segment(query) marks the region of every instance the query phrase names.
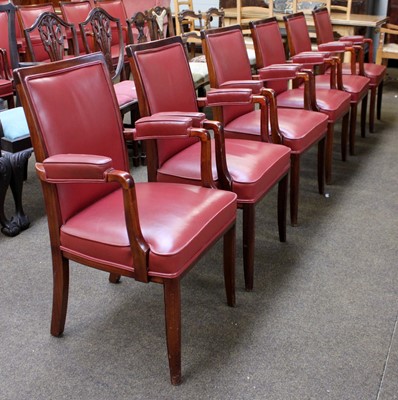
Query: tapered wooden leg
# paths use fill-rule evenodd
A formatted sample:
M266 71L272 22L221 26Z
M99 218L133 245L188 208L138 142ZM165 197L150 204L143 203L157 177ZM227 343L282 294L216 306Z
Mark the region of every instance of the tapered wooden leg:
M318 190L319 194L323 195L325 192L325 165L326 143L326 137L325 137L318 142L318 153L317 168L318 186Z
M347 148L348 138L349 122L350 114L348 111L344 116L342 122L341 144L341 153L342 161L346 161L347 157Z
M350 117L350 122L349 143L349 151L350 155L354 155L355 153L355 137L356 131L357 111L357 104L351 104Z
M361 137L366 137L366 121L367 109L368 95L367 95L363 98L361 106Z
M171 382L174 385L179 385L181 382L181 298L180 283L179 279L164 280L164 294L165 312L166 336Z
M52 310L51 333L54 336L59 336L63 333L65 324L68 300L69 280L69 261L63 257L58 250L55 255L54 252L52 256L53 264L53 306Z
M369 113L369 131L372 133L374 133L374 123L375 115L376 101L376 97L377 87L375 86L371 88L370 102Z
M378 87L377 94L377 119L380 120L381 118L381 111L382 99L383 93L384 81L382 80L379 85Z
M332 170L333 152L334 130L334 123L329 122L328 124L328 128L326 140L326 145L325 166L325 172L326 184L330 184L332 180ZM318 162L318 167L319 165L319 160Z
M299 191L300 165L300 156L297 154L292 154L291 156L290 191L290 207L291 225L296 227L298 219L298 213Z
M287 210L288 188L288 183L289 175L287 174L278 182L278 203L277 208L278 218L278 222L279 240L282 242L286 242L286 228Z
M236 306L235 305L235 275L236 253L236 228L235 224L224 234L224 277L225 287L227 299L227 304L232 307Z
M115 284L120 282L121 276L121 275L113 273L110 273L109 278L109 282L110 282Z
M253 288L254 262L255 240L255 211L254 204L244 204L243 207L243 259L244 267L245 289L250 292Z

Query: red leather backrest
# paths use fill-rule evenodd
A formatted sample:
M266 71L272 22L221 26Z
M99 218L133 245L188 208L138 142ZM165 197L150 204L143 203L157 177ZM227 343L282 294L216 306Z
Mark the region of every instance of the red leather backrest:
M290 33L289 40L290 40L289 45L291 54L289 55L292 56L304 51L311 51L311 43L310 38L308 33L308 29L304 15L300 13L300 15L294 16L289 18L287 22L287 28Z
M237 29L229 30L224 32L214 33L206 35L206 41L209 53L211 54L212 63L217 82L210 82L214 87L218 87L224 82L236 80L252 80L251 68L242 32L238 27ZM228 124L232 120L239 116L252 110L252 106L233 106L231 107L223 107L223 120L224 124Z
M123 40L126 45L127 41L127 15L123 3L119 0L108 0L102 1L97 3L97 6L103 9L108 12L108 14L115 18L118 18L122 27L125 27L123 31ZM119 45L119 40L116 33L112 37L112 45ZM115 26L115 23L110 23L114 26Z
M18 7L19 19L22 23L21 29L23 30L32 26L35 22L38 17L44 12L50 12L55 13L54 6L51 4L44 4L35 6ZM38 30L36 30L30 33L30 37L32 42L33 51L37 62L44 61L49 59L49 55L45 50L40 38Z
M5 49L7 53L9 65L11 67L10 55L10 51L8 33L8 16L7 12L1 12L0 15L0 48Z
M39 132L39 137L46 157L58 154L88 154L106 156L112 159L114 168L128 171L128 161L122 131L122 121L107 67L101 61L97 60L89 63L73 66L57 71L46 72L26 78L25 80L30 102L29 106ZM117 186L109 184L96 184L86 185L72 184L64 185L57 185L63 221L66 220L78 211L99 198L114 190Z
M155 4L155 1L152 2L148 2L148 0L127 0L129 1L123 1L126 12L128 18L131 18L135 13L140 12L144 12L159 4Z
M281 34L279 28L277 21L272 21L256 25L255 30L257 41L258 49L261 53L262 64L261 67L265 67L274 64L284 64L286 61L286 56ZM267 84L267 87L274 89L278 93L287 90L287 83L285 82L280 81Z
M335 41L334 40L333 30L329 14L327 9L322 9L314 14L314 20L316 28L318 45L319 44Z
M87 17L92 8L90 2L84 1L85 2L64 3L60 4L62 15L64 20L75 25L77 31L79 27L78 24L84 21Z
M151 114L159 112L174 111L198 111L195 91L190 70L184 49L181 43L173 43L168 45L136 52L136 61L138 66L147 103ZM158 155L160 165L173 155L182 149L188 147L192 142L188 140L158 140Z

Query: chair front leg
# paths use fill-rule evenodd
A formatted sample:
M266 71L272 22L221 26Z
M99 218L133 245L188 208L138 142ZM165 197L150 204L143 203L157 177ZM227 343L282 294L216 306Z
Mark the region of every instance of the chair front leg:
M367 111L368 95L367 95L362 99L361 110L361 137L364 138L365 138L366 134L366 117Z
M235 275L236 253L236 225L234 224L224 235L224 248L224 280L227 299L227 304L232 307L236 306L235 305Z
M288 191L289 175L288 173L278 182L278 206L277 204L278 224L279 238L280 242L286 242L286 227L287 207Z
M384 85L384 81L382 80L379 85L378 87L377 96L377 119L380 120L381 118L381 110L383 91Z
M326 145L325 166L325 170L326 182L327 184L331 184L332 178L332 171L333 153L334 131L334 123L330 122L328 122L327 134L326 139ZM318 168L319 166L319 159L318 161ZM319 147L318 149L318 155L319 153Z
M52 258L53 266L53 303L52 310L51 333L54 336L59 336L63 333L66 319L68 299L69 283L69 261L61 254L60 250L53 250Z
M341 153L342 161L346 161L347 157L347 148L348 138L349 122L350 114L348 111L344 116L342 122L341 143ZM329 183L328 180L327 183Z
M355 103L351 103L350 110L350 122L349 143L349 154L351 155L355 155L355 135L356 131L357 111L357 104Z
M179 385L181 382L181 296L180 283L179 279L167 279L163 281L164 289L165 316L166 330L166 336L171 382L174 385Z
M371 89L370 101L369 114L369 131L372 133L374 133L374 122L376 103L376 97L377 87L375 86L374 85Z
M243 259L244 269L245 289L250 292L253 288L254 274L254 262L255 240L255 204L242 204L243 216L242 220L243 230Z
M299 191L300 169L300 154L291 154L290 185L290 208L291 226L297 226L298 222L298 213Z
M325 165L326 143L326 137L323 137L318 143L318 151L317 170L318 186L318 190L319 194L323 195L325 191L324 189L325 187Z

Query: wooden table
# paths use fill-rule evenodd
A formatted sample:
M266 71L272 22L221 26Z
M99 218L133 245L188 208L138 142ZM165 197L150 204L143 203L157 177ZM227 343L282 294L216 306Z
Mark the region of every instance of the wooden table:
M366 15L358 14L351 14L350 19L348 20L338 13L331 12L331 19L334 31L343 36L350 35L354 35L356 27L363 27L378 28L387 21L387 16ZM252 7L244 7L242 14L242 19L243 21L264 19L269 17L268 8ZM237 20L237 8L228 8L224 10L225 12L225 25L234 24ZM274 17L276 17L282 27L283 25L283 16L286 14L278 13L274 13ZM314 26L312 15L306 15L307 23L310 28Z

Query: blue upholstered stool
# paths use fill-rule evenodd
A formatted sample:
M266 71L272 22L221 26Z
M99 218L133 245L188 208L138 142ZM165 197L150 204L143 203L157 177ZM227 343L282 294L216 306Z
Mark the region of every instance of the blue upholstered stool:
M24 112L22 106L0 112L0 212L0 217L1 231L8 236L15 236L23 230L28 228L30 223L28 218L23 211L22 202L22 192L23 182L27 176L27 164L32 152L32 148L29 131ZM8 187L10 185L15 204L15 213L9 220L6 216L4 210L4 202Z

